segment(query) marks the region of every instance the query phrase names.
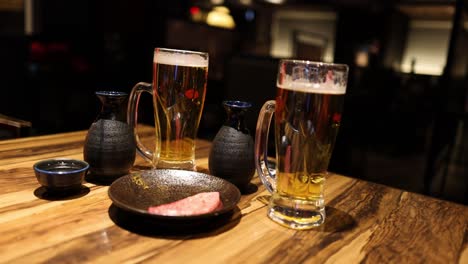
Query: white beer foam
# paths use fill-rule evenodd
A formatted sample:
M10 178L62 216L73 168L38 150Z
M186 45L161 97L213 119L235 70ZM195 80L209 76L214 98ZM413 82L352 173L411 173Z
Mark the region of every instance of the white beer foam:
M306 80L302 79L291 81L293 80L286 80L281 84L277 83L277 86L284 89L309 93L332 94L346 94L346 85L332 82L334 81L329 81L322 83L312 83Z
M161 64L172 65L184 66L193 67L208 67L208 58L204 58L201 56L197 54L193 54L171 53L159 52L155 52L154 60L155 64L156 62Z

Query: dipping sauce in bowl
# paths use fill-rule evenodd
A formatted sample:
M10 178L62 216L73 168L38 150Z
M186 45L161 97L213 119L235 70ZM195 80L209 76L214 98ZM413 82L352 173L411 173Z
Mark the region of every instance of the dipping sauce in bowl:
M71 191L76 190L81 188L86 173L89 168L89 164L85 161L73 159L60 158L45 160L35 163L33 166L38 182L49 191L58 192Z

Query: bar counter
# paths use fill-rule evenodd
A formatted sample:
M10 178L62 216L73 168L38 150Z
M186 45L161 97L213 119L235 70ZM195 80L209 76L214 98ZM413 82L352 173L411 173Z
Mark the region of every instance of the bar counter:
M217 219L205 224L181 229L160 227L157 223L139 222L115 208L108 196L108 186L86 182L83 191L71 197L58 198L48 197L38 183L32 167L35 162L45 159L61 157L83 159L83 145L87 131L79 131L51 135L0 141L0 263L134 263L138 262L159 263L468 263L468 207L462 205L331 173L327 178L325 191L327 219L323 226L307 231L295 231L276 224L266 216L266 204L269 194L263 187L258 177L254 176L251 194L243 194L237 207L223 219ZM208 174L208 156L211 145L209 141L197 140L197 169ZM152 141L152 129L145 127L140 132L141 139L148 144ZM147 163L138 156L133 171L152 169Z

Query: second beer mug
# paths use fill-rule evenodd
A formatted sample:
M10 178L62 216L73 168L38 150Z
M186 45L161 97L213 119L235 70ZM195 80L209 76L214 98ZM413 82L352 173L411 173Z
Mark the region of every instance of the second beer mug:
M134 129L137 148L138 153L152 163L153 167L162 168L194 170L195 166L195 140L204 104L206 90L208 70L208 54L201 52L156 48L154 53L153 74L153 84L141 82L134 86L130 95L127 117L129 123ZM156 136L155 150L153 151L144 146L140 141L136 130L138 105L139 99L142 92L147 92L152 95L154 111Z
M264 104L258 119L255 143L255 158L257 171L267 189L272 193L268 210L268 216L273 220L285 226L296 229L306 229L321 225L325 219L325 211L323 191L327 170L341 119L341 114L347 82L348 70L347 65L321 63L317 62L289 60L281 60L279 66L277 81L277 88L276 101L269 101ZM269 125L273 114L275 115L274 121L276 153L276 170L270 170L272 166L268 166L267 151Z

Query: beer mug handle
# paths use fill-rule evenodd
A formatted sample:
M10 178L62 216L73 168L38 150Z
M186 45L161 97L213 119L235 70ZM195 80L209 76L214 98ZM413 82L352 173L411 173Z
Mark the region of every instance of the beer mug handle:
M255 145L255 163L257 172L259 176L267 190L271 193L276 190L276 175L275 171L268 166L268 136L272 117L275 111L276 103L273 99L265 103L260 111L258 119L256 128Z
M155 153L143 145L141 142L137 132L138 113L138 109L139 101L140 97L143 92L149 92L153 97L153 92L152 85L148 83L142 82L138 82L132 89L131 93L129 97L129 101L127 111L127 122L133 129L137 150L138 153L145 159L155 166L160 153ZM159 129L158 123L155 124L156 130L156 137L160 136L157 130ZM158 151L160 146L156 145L155 149ZM155 144L159 144L160 140L157 139Z

